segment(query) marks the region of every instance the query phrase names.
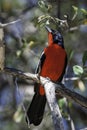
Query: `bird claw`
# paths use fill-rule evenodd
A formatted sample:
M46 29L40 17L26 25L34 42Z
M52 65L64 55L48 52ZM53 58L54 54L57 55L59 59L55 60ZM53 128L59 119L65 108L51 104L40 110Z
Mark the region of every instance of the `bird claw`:
M40 73L35 74L37 75L38 83L40 83Z
M40 81L40 73L37 73L37 77Z

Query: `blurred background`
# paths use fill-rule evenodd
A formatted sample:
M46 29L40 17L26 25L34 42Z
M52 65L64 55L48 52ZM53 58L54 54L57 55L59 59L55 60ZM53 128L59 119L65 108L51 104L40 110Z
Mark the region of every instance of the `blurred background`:
M60 30L64 38L65 46L67 53L68 57L68 61L67 70L64 79L64 84L68 87L74 90L82 95L87 97L87 80L85 80L87 73L87 0L13 0L0 0L0 23L7 23L16 20L20 19L19 21L4 28L4 41L6 48L6 57L5 62L6 66L11 67L22 70L22 71L34 73L40 57L42 51L47 45L47 33L45 29L45 24L52 28ZM30 103L33 95L33 86L34 82L29 80L17 79L17 85L15 78L12 76L4 73L0 73L0 129L3 130L29 130L27 129L34 130L54 130L50 111L48 105L47 106L44 114L44 118L41 124L37 127L31 125L29 129L25 120L25 116L26 112L23 108L24 106L26 110ZM87 110L83 108L74 102L67 101L68 103L66 105L66 99L61 99L63 100L58 101L64 121L65 130L74 130L74 126L76 130L81 130L87 126ZM67 20L67 25L66 25L58 19ZM77 77L76 76L80 78L77 80L73 80L73 77ZM70 121L69 116L72 120L72 123ZM70 125L73 123L73 127ZM69 111L67 108L68 105Z

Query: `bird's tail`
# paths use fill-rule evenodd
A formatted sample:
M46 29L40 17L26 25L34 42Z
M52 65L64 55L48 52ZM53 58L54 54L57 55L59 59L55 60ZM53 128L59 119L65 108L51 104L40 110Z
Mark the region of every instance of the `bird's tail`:
M36 126L40 124L43 118L44 111L46 102L46 98L45 95L40 95L39 93L35 93L33 97L32 101L27 111L27 118L29 119L29 123L32 124L36 125Z

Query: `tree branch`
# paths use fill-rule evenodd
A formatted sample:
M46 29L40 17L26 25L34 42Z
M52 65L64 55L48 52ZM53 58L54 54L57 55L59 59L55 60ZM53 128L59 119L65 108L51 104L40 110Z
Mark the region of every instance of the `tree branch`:
M40 75L39 79L37 74L26 73L22 71L12 68L5 67L3 71L2 72L10 74L14 76L16 76L20 78L27 79L31 80L29 79L31 79L43 85L43 86L45 90L46 97L51 111L53 121L55 130L64 130L64 127L62 117L60 112L59 107L56 100L55 91L56 93L57 94L67 98L69 100L74 101L83 107L87 108L87 98L84 97L72 90L64 86L63 84L59 83L58 84L54 83L50 80L41 76Z
M66 97L68 99L77 103L83 107L87 108L87 98L85 97L84 97L78 93L73 90L69 88L64 86L63 84L59 83L57 84L52 82L52 81L48 82L52 84L52 87L53 85L56 89L54 90L56 90L56 94ZM44 87L45 82L49 81L49 79L45 78L41 76L40 75L40 79L39 79L37 74L26 73L22 71L12 68L5 67L3 71L4 72L12 75L15 76L20 77L18 78L29 79L30 80L31 79L37 82L42 84Z
M48 103L49 106L51 111L53 122L55 130L64 130L64 126L62 116L60 112L60 111L56 98L55 93L55 89L54 84L52 84L49 80L48 82L48 78L44 85L46 96Z
M77 103L83 107L87 108L87 98L74 91L73 89L70 89L66 87L62 84L58 83L60 84L56 84L54 85L56 88L56 93L61 95L72 101L76 102Z

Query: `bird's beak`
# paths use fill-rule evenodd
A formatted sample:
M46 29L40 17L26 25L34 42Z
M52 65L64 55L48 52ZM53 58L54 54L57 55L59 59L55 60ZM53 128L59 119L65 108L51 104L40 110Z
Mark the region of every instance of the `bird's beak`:
M51 33L52 33L52 30L47 26L45 26L46 30Z

